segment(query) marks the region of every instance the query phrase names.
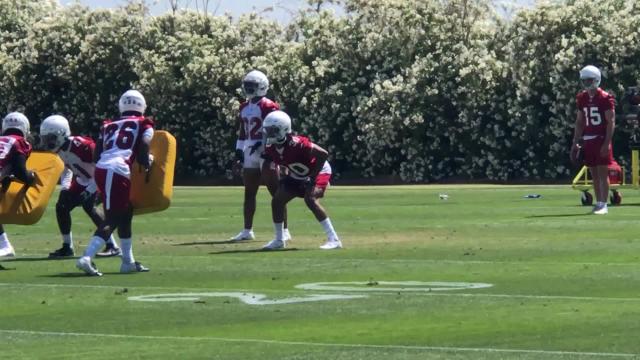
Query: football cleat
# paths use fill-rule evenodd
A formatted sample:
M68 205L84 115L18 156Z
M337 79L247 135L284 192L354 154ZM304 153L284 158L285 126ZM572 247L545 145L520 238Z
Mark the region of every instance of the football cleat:
M235 241L233 242L240 241L244 241L253 240L255 239L255 235L253 231L245 232L246 231L242 231L235 236L229 239L229 241Z
M275 250L282 249L286 247L286 245L285 241L277 239L274 239L261 248L264 250Z
M608 207L605 205L601 205L603 206L596 206L593 210L593 214L598 215L603 215L608 214Z
M76 264L76 267L81 270L85 272L87 275L92 276L102 276L102 273L98 271L98 270L95 265L91 260L91 258L87 256L84 256L79 258Z
M63 245L63 247L54 251L50 253L48 257L51 258L58 258L71 257L75 256L73 248L66 246Z
M336 238L329 238L326 243L321 246L320 245L320 249L327 250L335 249L339 249L342 248L342 245L340 240Z
M0 257L14 257L15 255L15 251L11 244L8 244L8 246L1 248L0 249Z
M285 243L292 240L292 237L288 229L289 228L285 228L283 232L283 239Z
M95 257L109 257L120 256L122 255L122 251L119 247L115 247L111 244L107 244L102 252L97 253Z
M150 269L144 266L139 262L135 261L137 262L131 263L122 263L120 269L120 273L124 273L143 272L148 272L151 270Z

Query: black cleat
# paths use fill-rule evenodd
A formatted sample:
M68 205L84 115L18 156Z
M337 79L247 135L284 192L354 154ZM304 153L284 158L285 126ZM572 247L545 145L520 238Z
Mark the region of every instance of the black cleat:
M127 264L123 263L121 265L120 272L122 273L143 272L149 272L149 268L146 267L139 262L135 261L137 262Z
M75 256L73 248L66 246L63 245L63 247L54 251L54 252L49 253L49 258L55 259L56 258L62 258L71 257Z

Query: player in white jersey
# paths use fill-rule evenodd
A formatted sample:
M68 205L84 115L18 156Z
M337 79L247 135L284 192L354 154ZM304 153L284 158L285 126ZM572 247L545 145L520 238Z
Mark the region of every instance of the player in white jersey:
M242 168L242 175L244 187L244 201L243 205L244 227L242 231L229 240L238 241L253 240L255 236L253 229L253 220L256 209L256 196L261 183L266 184L269 191L272 195L277 191L279 181L277 165L270 163L265 163L262 158L264 147L262 124L264 117L271 112L279 109L279 104L265 97L270 83L265 74L254 69L244 77L242 83L242 90L247 100L240 105L238 121L238 139L236 143L236 168ZM289 240L291 237L288 229L285 214L284 227L285 240Z
M40 132L41 148L57 153L66 166L61 179L61 188L56 206L56 215L58 224L63 241L62 247L50 253L48 258L58 258L74 256L74 248L71 227L72 223L71 212L76 206L81 206L97 227L104 221L104 215L95 204L98 195L97 187L93 178L95 166L94 159L95 142L90 137L71 136L68 119L60 115L51 115L40 124ZM121 252L112 235L107 242L105 250L97 255L101 256L119 256Z
M117 119L104 121L101 131L100 138L96 145L96 154L97 160L94 178L101 195L105 212L105 219L93 235L82 257L78 259L76 266L90 276L101 276L92 259L112 233L117 230L121 242L122 252L122 263L120 269L120 273L145 272L150 270L134 259L132 248L132 228L133 208L130 201L131 181L131 167L135 161L142 165L147 171L150 167L152 158L149 152L149 146L154 133L153 121L143 115L146 108L146 101L140 92L133 90L129 90L122 95L119 101L119 109L121 116Z

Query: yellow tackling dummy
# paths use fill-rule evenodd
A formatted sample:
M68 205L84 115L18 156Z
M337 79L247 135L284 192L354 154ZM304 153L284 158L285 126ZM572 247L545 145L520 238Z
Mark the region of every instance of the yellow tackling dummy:
M173 183L176 155L176 139L169 132L160 130L155 132L150 145L150 153L154 157L152 165L148 173L138 164L134 162L132 170L130 199L134 208L134 214L138 215L162 211L166 209L170 206L173 190Z
M5 194L0 193L0 224L10 224L29 225L37 223L42 216L47 206L49 199L54 191L63 170L65 166L56 153L34 152L27 158L26 168L29 170L34 170L36 174L35 184L29 187L18 181L13 181Z

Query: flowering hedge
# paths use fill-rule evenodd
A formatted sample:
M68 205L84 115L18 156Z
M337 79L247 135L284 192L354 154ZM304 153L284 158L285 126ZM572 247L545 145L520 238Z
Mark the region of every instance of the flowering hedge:
M604 76L602 86L620 98L626 86L635 85L640 78L640 8L636 3L613 0L595 2L569 1L560 5L542 5L519 13L507 21L496 16L486 0L429 0L412 2L399 0L345 0L346 15L338 16L326 11L302 11L286 28L251 13L236 19L185 12L154 17L146 16L142 7L133 5L117 10L90 10L82 6L60 7L56 1L0 0L0 107L5 111L20 110L28 114L34 128L50 113L62 113L70 119L75 133L95 133L102 118L116 115L117 97L130 86L141 89L159 126L174 133L179 141L178 177L228 177L233 151L237 110L242 97L239 87L241 76L254 67L266 72L272 83L271 95L293 116L294 130L304 133L329 150L336 174L345 177L398 176L409 183L449 179L555 179L570 176L567 153L575 116L574 96L579 89L577 71L587 63L601 67ZM615 138L617 155L626 157L632 126L620 122Z

